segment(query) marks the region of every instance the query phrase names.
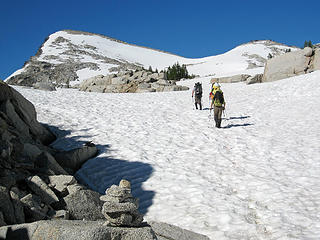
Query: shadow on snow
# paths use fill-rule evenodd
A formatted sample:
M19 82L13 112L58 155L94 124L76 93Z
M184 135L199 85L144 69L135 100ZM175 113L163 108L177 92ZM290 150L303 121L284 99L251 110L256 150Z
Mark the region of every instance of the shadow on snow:
M240 127L244 127L254 125L254 124L249 123L246 123L242 124L229 124L226 126L220 128L225 128Z
M80 183L86 185L92 190L99 192L101 194L105 194L105 190L112 185L118 185L121 179L125 179L131 182L132 196L139 198L139 211L143 214L147 213L149 207L152 205L155 192L153 191L144 190L142 186L145 181L147 181L153 172L153 167L149 164L137 161L133 162L128 160L106 157L98 157L102 153L109 153L116 150L110 150L110 145L101 145L95 144L99 152L97 157L88 160L83 166L90 167L92 168L94 172L91 171L89 175L81 169L74 175ZM61 150L68 150L80 147L87 142L91 140L93 136L88 135L82 136L76 136L68 137L72 132L68 130L62 130L57 127L46 125L57 137L57 140L52 144L54 148ZM83 182L87 180L91 183L90 179L95 180L99 185ZM82 129L84 133L91 129Z
M251 116L241 116L237 117L230 117L225 120L228 120L241 119L251 118L249 117Z

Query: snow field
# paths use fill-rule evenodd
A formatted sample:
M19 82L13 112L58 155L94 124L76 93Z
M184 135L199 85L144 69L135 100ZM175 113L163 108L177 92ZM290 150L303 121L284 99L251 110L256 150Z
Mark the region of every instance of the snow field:
M320 235L320 162L320 114L319 110L320 98L320 71L309 74L270 83L247 85L243 83L221 84L227 102L226 115L222 123L222 129L216 129L208 108L209 78L184 81L179 83L191 87L190 91L135 94L109 94L89 93L68 89L60 89L56 92L46 92L20 87L14 87L35 105L40 121L49 125L60 137L52 146L63 149L76 148L85 141L92 141L98 146L100 153L97 157L88 161L77 174L77 178L102 193L113 184L118 184L122 177L132 181L133 195L140 198L140 209L145 215L145 219L166 222L197 232L208 235L211 239L308 239L316 240ZM191 90L195 81L201 81L204 89L204 111L194 111L191 96Z

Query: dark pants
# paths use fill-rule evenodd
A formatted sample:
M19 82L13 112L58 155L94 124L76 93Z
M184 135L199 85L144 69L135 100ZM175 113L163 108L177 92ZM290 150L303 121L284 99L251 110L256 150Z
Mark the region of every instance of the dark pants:
M220 107L214 106L214 118L216 125L216 127L220 128L221 126L222 117L223 107Z
M195 106L197 110L198 108L198 103L201 111L202 110L201 97L195 96Z

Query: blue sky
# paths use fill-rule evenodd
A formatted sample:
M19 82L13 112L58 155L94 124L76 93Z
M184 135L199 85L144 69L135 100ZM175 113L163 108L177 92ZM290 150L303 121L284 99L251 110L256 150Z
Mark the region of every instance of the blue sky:
M319 13L320 1L316 0L302 1L293 0L289 1L273 0L261 1L255 0L222 0L218 1L210 0L185 1L163 0L107 0L103 1L59 0L50 1L30 0L2 0L0 6L0 79L4 79L24 64L37 50L47 36L57 31L65 29L81 30L106 35L126 42L171 52L185 57L196 58L215 55L226 52L240 44L253 40L270 39L282 43L301 47L305 40L310 40L314 43L320 43L320 32L318 28L320 22Z

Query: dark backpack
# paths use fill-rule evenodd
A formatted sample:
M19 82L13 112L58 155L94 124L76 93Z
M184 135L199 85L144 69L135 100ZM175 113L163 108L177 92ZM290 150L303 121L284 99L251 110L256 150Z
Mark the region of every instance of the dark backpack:
M196 83L195 86L195 94L197 97L201 97L202 95L202 87L201 83Z
M216 91L213 99L215 103L216 101L219 105L220 102L221 105L224 104L224 97L222 92L220 91Z

